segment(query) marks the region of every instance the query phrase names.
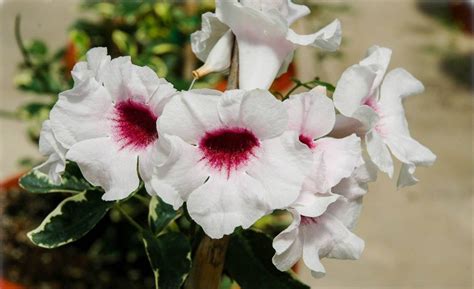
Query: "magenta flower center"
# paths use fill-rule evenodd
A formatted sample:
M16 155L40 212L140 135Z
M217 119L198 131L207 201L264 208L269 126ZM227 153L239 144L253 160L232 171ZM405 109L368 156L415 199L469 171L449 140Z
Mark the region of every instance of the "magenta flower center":
M300 136L299 134L299 141L304 144L308 146L308 148L313 149L317 146L316 145L312 138L301 134Z
M223 128L211 131L206 133L199 143L199 147L203 153L203 159L213 168L220 170L226 170L228 177L231 171L236 169L247 163L252 156L255 156L254 151L260 145L259 141L252 132L244 128Z
M154 114L148 106L142 103L130 99L120 102L115 105L115 114L113 120L114 122L115 136L122 146L122 148L141 149L145 148L152 143L158 138L158 133L156 127L156 122L158 117Z

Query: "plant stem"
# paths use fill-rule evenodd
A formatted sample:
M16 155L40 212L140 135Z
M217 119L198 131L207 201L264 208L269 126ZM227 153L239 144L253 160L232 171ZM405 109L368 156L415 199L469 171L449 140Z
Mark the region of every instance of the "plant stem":
M126 220L140 232L144 230L143 227L138 224L119 204L116 204L115 206L119 212L123 215Z
M220 284L222 272L224 266L226 253L229 242L229 236L225 236L220 239L212 239L206 235L205 235L200 242L193 259L193 264L187 280L184 287L186 289L218 289ZM234 37L234 44L228 82L227 89L234 89L238 88L238 47Z
M141 202L146 206L149 206L149 199L143 196L136 193L132 196Z

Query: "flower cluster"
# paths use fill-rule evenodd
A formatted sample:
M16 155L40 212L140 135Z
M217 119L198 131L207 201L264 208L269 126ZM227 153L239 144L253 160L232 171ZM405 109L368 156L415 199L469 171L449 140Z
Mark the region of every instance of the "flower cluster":
M375 180L378 169L392 177L394 169L391 153L402 163L397 186L413 185L418 180L413 176L416 166L430 166L435 160L433 153L410 136L402 104L403 98L423 91L423 85L404 69L394 69L385 75L391 55L389 48L374 46L360 63L349 67L342 75L331 98L323 86L292 96L283 101L277 100L268 90L275 77L286 70L296 45L310 45L331 51L338 48L341 38L340 24L337 20L312 35L298 35L289 26L296 20L310 12L306 6L293 4L290 0L270 1L240 1L216 0L216 13L204 13L202 30L191 35L193 51L205 64L196 71L196 76L229 69L234 36L239 49L239 89L222 92L208 89L202 90L176 91L171 84L157 76L150 68L133 65L129 57L110 58L105 48L93 48L87 54L87 61L76 64L72 72L75 87L61 94L41 132L40 151L50 158L37 169L49 175L52 182L59 183L67 160L76 162L87 181L105 191L102 198L109 201L125 199L138 188L141 178L149 195L156 195L177 210L185 204L190 217L213 239L232 233L238 227L249 228L260 218L277 209L287 209L293 216L293 222L274 239L274 264L280 271L288 270L301 258L317 278L325 273L320 258L357 259L363 251L364 241L351 232L358 218L368 183Z

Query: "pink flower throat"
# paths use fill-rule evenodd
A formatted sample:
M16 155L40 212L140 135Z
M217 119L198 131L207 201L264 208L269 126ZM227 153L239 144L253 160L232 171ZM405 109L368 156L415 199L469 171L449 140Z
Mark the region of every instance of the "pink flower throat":
M301 216L301 225L305 225L316 224L319 222L319 217L313 217Z
M115 135L122 146L122 148L141 149L145 148L157 139L158 139L158 133L156 129L156 122L158 117L154 114L148 106L142 103L130 99L120 102L115 105L115 114L113 119L114 123Z
M206 133L199 143L199 147L203 153L203 160L206 160L211 167L220 170L225 169L227 172L228 177L231 171L236 169L243 165L245 165L252 156L254 156L254 150L261 144L253 133L247 129L243 128L221 128Z
M316 145L312 138L301 134L300 136L299 134L299 141L304 144L308 146L308 148L313 149L317 146Z

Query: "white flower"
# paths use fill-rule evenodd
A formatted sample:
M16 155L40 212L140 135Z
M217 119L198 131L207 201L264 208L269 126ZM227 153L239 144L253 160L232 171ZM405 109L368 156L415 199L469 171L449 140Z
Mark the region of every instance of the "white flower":
M413 176L416 166L428 166L433 164L436 158L433 153L410 136L404 112L402 101L407 96L420 93L424 90L423 84L405 70L400 68L395 69L385 75L391 56L391 49L375 46L369 49L369 56L357 64L352 66L345 71L338 82L334 96L334 102L337 109L344 115L358 120L365 128L365 139L369 156L379 169L392 177L394 168L389 149L394 156L403 163L398 180L398 187L415 184L418 180Z
M319 260L325 257L340 259L358 259L364 248L364 241L351 232L361 211L362 198L351 200L339 195L329 193L323 194L316 194L309 192L303 192L290 210L293 216L293 222L273 240L273 246L276 252L272 260L274 265L281 271L287 271L302 257L305 264L311 271L314 277L318 278L325 276L325 269Z
M148 186L164 200L177 208L186 200L189 214L202 227L206 234L213 238L219 238L226 234L230 234L238 225L247 228L258 219L272 210L285 207L295 201L310 163L310 152L307 147L299 142L297 134L286 131L288 118L285 106L267 91L261 90L246 91L240 90L231 90L224 93L210 90L194 90L177 95L167 105L158 121L158 128L167 142L161 143L158 153L170 157L154 166L154 176Z
M292 59L294 50L296 45L309 45L333 51L339 47L341 39L340 21L336 20L316 33L308 35L299 35L289 28L292 23L299 18L309 14L310 10L306 6L294 4L290 0L268 1L263 0L255 1L242 1L216 0L216 13L207 13L203 15L202 30L194 33L191 37L193 51L205 63L202 74L214 71L222 71L230 66L230 51L232 44L230 37L226 32L230 29L236 37L239 49L239 84L241 89L269 88L277 75L285 72ZM220 41L220 37L227 37L226 41ZM212 67L211 63L219 63ZM213 53L214 49L219 50ZM221 45L216 45L219 41Z
M93 48L87 54L87 62L78 63L73 70L75 84L72 89L61 93L57 102L50 113L51 127L59 143L67 150L66 158L77 163L84 176L91 184L102 187L105 191L103 200L117 200L125 198L139 186L138 166L142 179L147 179L152 168L150 160L154 145L158 138L156 124L165 104L175 91L171 84L157 77L151 69L132 65L129 57L122 57L111 60L105 48Z
M326 95L325 87L316 87L310 91L292 96L284 102L288 110L289 118L289 129L297 132L299 136L299 140L310 148L312 152L312 167L309 172L302 189L314 192L327 192L344 178L350 177L355 168L362 164L360 140L355 134L339 139L328 137L324 137L333 129L335 121L335 111L333 103Z
M37 170L47 175L51 181L55 184L61 184L61 174L65 171L66 162L65 158L66 150L57 140L52 130L50 120L46 120L42 125L42 129L40 133L39 144L39 149L40 153L44 156L48 156L48 159L42 164L36 167Z

